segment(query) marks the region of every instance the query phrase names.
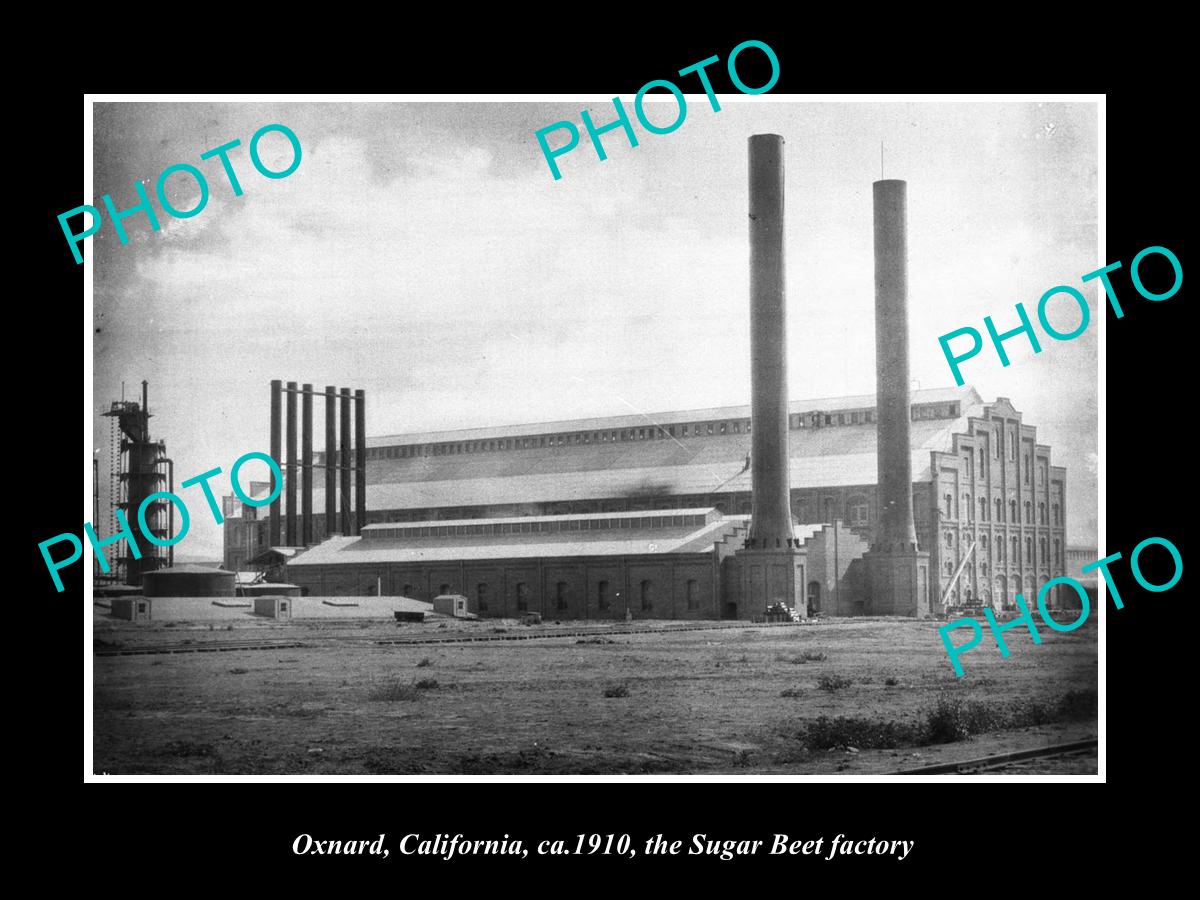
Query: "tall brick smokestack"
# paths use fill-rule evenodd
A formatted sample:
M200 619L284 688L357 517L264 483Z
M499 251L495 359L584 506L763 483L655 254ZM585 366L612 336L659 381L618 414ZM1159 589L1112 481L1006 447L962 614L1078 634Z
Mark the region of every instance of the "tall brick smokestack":
M917 550L912 500L907 291L906 182L901 180L882 180L874 183L874 237L876 304L877 442L879 521L873 548L884 552Z
M784 244L784 139L777 134L760 134L749 137L749 204L752 385L752 517L748 540L750 548L771 549L791 546L793 537L789 498L789 475Z

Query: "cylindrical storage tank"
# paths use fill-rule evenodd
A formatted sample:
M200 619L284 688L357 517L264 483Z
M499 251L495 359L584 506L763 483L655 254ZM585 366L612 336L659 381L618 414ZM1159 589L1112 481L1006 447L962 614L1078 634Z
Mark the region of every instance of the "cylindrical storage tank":
M148 597L231 597L235 595L235 572L195 565L185 565L143 573L142 579L143 594Z

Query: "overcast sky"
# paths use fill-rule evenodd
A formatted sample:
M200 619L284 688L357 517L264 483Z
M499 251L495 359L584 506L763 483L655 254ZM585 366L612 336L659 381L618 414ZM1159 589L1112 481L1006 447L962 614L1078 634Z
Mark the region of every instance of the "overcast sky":
M216 494L229 494L228 468L243 452L269 449L269 381L274 378L366 389L369 435L749 403L747 136L768 131L786 137L786 228L790 396L795 399L875 391L871 183L883 176L908 180L911 368L921 388L954 384L937 336L992 315L1000 329L1015 327L1018 300L1035 316L1037 299L1052 285L1074 285L1100 310L1095 281L1084 289L1079 277L1108 261L1097 258L1096 113L1094 104L822 104L722 97L719 113L699 94L678 131L658 137L638 128L639 147L630 148L619 130L603 136L609 159L599 162L587 139L558 161L564 177L553 180L533 134L588 107L598 125L611 119L605 102L469 104L96 104L94 203L110 192L118 208L133 206L139 179L151 195L160 170L185 161L208 175L211 199L199 216L175 221L159 210L163 230L153 234L140 214L126 221L132 241L121 247L109 223L88 244L95 257L94 397L97 414L148 378L153 435L166 441L180 480L221 465ZM1008 396L1068 471L1068 540L1094 549L1096 530L1097 321L1070 343L1043 339L1037 356L1022 337L1006 343L1013 364L1005 369L990 350L964 365L965 378L988 400ZM304 159L291 177L268 181L250 163L247 144L259 126L287 124L300 138ZM177 556L219 559L222 538L195 488L185 492L194 523ZM217 160L201 162L198 154L236 138L243 144L229 154L245 193L235 198ZM281 170L291 158L287 139L272 133L260 145L266 165ZM180 210L196 205L196 183L176 174L168 196ZM1050 319L1069 332L1079 316L1065 301ZM97 417L97 447L107 448L110 420ZM651 117L666 124L674 116L671 102Z

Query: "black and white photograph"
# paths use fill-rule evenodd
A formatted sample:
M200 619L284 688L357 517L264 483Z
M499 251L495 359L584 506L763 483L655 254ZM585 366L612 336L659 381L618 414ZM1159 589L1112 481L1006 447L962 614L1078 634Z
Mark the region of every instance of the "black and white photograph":
M1101 609L1104 530L1101 323L1110 309L1103 242L1103 97L863 97L703 91L694 74L634 96L178 98L96 94L87 105L92 169L84 207L61 219L64 258L83 269L91 295L89 534L75 533L86 584L86 779L405 778L897 779L1100 780ZM1156 251L1124 264L1152 294L1170 290L1174 256ZM66 574L71 540L43 547L46 584ZM1143 303L1123 280L1122 302Z

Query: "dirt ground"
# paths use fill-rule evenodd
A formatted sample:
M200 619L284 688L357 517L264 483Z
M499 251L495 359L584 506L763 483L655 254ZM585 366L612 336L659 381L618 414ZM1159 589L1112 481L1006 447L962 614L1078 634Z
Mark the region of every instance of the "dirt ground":
M823 714L915 723L944 692L1000 707L1025 701L1056 702L1065 692L1097 690L1097 634L1094 621L1067 635L1042 630L1043 644L1034 645L1025 630L1006 632L1013 655L1003 660L989 637L963 659L967 677L955 679L934 621L852 619L789 627L622 634L620 626L577 625L587 636L471 643L377 644L376 640L523 635L536 630L503 621L402 627L390 622L259 624L222 631L207 625L97 624L96 650L213 646L232 641L301 642L304 646L222 652L94 657L94 771L112 774L752 774L879 773L1096 736L1095 720L992 733L961 742L891 750L845 749L809 751L797 737L807 722ZM1023 764L1018 774L1064 771L1048 762ZM821 676L839 676L850 684L825 690ZM1095 773L1095 760L1068 769Z

